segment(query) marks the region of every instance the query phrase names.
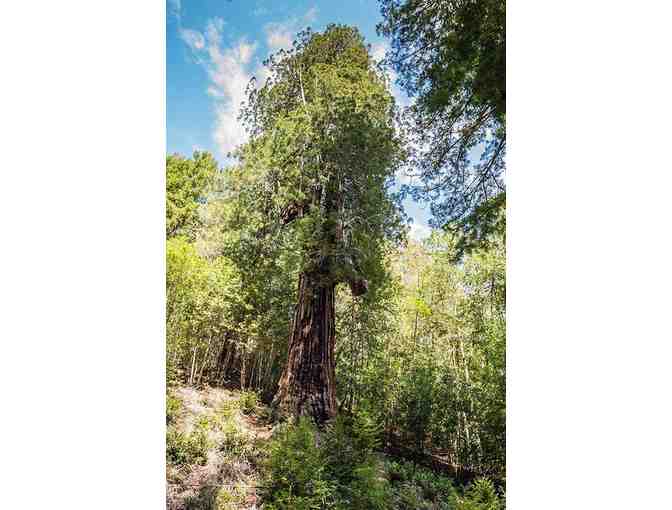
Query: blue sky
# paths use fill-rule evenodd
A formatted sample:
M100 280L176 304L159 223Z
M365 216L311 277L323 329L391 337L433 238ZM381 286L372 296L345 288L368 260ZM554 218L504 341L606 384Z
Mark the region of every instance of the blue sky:
M245 132L237 121L238 106L244 98L245 87L253 75L262 82L265 71L262 62L270 53L290 46L296 32L307 26L318 32L331 22L357 26L371 46L374 57L382 58L387 47L387 40L376 34L375 26L381 19L378 1L372 0L167 0L167 152L189 155L196 149L210 151L222 165L227 162L226 153L245 140ZM403 205L414 221L410 234L416 238L423 238L430 232L427 226L429 214L426 206L407 200ZM398 102L406 104L409 100L395 85L392 91Z

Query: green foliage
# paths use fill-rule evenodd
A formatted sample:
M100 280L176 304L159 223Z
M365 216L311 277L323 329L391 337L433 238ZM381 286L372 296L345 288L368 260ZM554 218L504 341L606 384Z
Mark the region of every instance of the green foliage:
M246 414L252 414L256 409L258 401L258 396L256 392L249 390L241 392L239 401L242 412Z
M185 510L212 510L216 508L217 502L218 490L216 486L210 485L202 486L195 494L189 496L185 501Z
M207 458L207 452L209 448L209 444L207 436L207 431L200 427L190 434L186 434L170 427L167 432L166 443L166 452L167 460L176 465L206 464Z
M406 189L417 198L429 201L436 226L442 226L473 213L476 207L504 191L503 175L505 166L506 138L505 125L506 65L505 0L473 0L462 2L443 0L432 2L420 0L380 0L384 20L377 26L379 33L391 37L391 48L385 59L397 73L399 85L416 100L406 113L406 126L417 146L411 165L420 182L418 186Z
M352 27L331 25L322 33L313 33L308 30L300 33L292 50L278 52L267 63L271 77L259 90L251 89L243 116L253 135L252 140L238 152L243 164L249 174L262 174L265 186L259 189L256 201L265 213L260 219L268 233L284 230L289 222L296 244L300 249L301 270L318 274L334 282L348 281L360 274L367 274L368 267L376 264L384 239L400 239L401 227L397 207L388 190L390 179L403 157L400 140L394 128L393 101L383 78L375 70L361 34Z
M214 510L237 510L244 502L245 491L236 486L231 488L225 487L220 488L217 493Z
M478 467L497 476L504 476L505 456L505 358L506 321L504 239L495 233L489 237L487 249L475 248L462 256L460 266L454 263L459 240L450 234L437 232L422 245L412 243L395 254L390 263L391 277L382 283L375 301L369 303L338 294L337 309L342 310L337 326L339 341L337 345L339 396L345 408L366 408L397 440L420 451L438 449L448 453L451 463Z
M428 435L434 407L436 370L433 361L429 359L413 360L407 372L403 374L399 382L400 388L397 402L398 418L402 425L402 429L409 436L416 449L420 451L424 449L425 440Z
M239 510L244 503L245 499L245 491L241 486L225 487L220 487L217 485L205 485L195 494L186 499L185 504L186 510Z
M217 411L218 416L224 419L228 419L234 415L236 411L240 406L240 400L224 400Z
M387 473L392 485L395 499L399 508L422 508L426 505L431 504L428 508L444 508L453 510L453 504L458 494L451 480L432 471L407 461L389 461L386 466Z
M342 417L333 421L321 435L309 421L303 419L295 425L285 425L274 439L267 468L267 488L264 496L265 508L326 508L368 510L373 509L426 510L500 510L504 508L504 499L498 495L491 480L479 479L464 490L455 487L451 479L407 461L380 461L371 449L376 444L368 438L371 434L357 430L369 428L354 418ZM363 450L355 450L354 444L361 446Z
M166 277L167 295L166 317L167 325L167 358L173 366L179 366L184 378L190 382L197 382L203 372L214 361L207 356L215 351L214 346L237 331L236 314L241 306L239 301L241 281L231 261L223 257L210 260L200 256L195 245L182 237L174 237L167 241L167 273Z
M332 500L336 486L328 479L323 455L317 445L317 432L311 422L305 418L301 418L295 426L283 425L271 443L267 469L269 474L265 491L265 498L268 503L267 508L278 509L299 509L328 508L327 504Z
M341 484L346 485L352 482L358 466L367 464L373 453L380 445L381 426L366 411L361 411L353 416L339 415L327 425L323 438L322 450L327 463L327 468L331 476Z
M233 419L230 418L223 421L220 426L223 433L223 439L219 446L220 451L231 457L246 458L252 455L252 448L251 439L245 432L241 431Z
M207 188L218 170L216 161L209 153L195 151L191 160L178 155L167 156L166 163L166 232L167 238L182 234L193 239L200 224L199 213L199 205L204 201Z
M166 422L169 426L172 423L174 423L178 416L182 406L181 400L170 392L166 394Z
M333 495L334 487L327 480L324 457L317 445L317 432L311 422L305 418L301 418L295 426L286 424L280 428L270 445L267 469L269 474L267 481L266 498L272 508L282 509L301 508L323 508Z
M359 417L339 417L329 424L318 440L318 432L310 421L302 417L296 425L284 425L272 444L268 467L268 487L265 499L272 504L272 508L305 508L388 509L391 498L388 483L382 473L380 464L373 455L373 449L379 445L379 427L372 423L367 415Z
M502 239L505 244L506 236L506 192L501 192L493 198L485 201L474 209L474 211L461 221L449 228L458 238L454 259L456 263L466 254L470 254L478 249L489 248L493 246L493 239Z
M456 510L500 510L504 508L503 498L499 497L492 482L486 478L481 478L474 481L465 492L464 497L456 497Z
M349 484L341 487L341 508L345 508L360 510L384 510L390 508L392 500L392 494L387 480L383 477L378 464L373 459L369 459L354 468L352 474Z

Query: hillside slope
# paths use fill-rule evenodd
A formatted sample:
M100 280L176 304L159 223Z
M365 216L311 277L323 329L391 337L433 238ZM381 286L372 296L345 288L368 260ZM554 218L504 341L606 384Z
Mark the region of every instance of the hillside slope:
M489 480L477 480L465 488L449 478L413 463L392 458L376 450L378 425L364 416L341 417L320 433L307 419L292 425L271 425L269 408L258 401L255 392L206 387L199 389L180 385L170 390L167 399L167 430L166 445L168 510L289 510L314 509L485 510L500 510L504 508L504 499Z

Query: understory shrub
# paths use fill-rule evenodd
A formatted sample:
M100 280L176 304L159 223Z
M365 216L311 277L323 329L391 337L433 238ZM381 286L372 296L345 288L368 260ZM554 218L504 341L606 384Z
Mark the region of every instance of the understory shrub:
M177 465L182 465L197 464L204 465L207 460L207 453L209 446L207 435L207 431L199 426L192 434L185 434L173 428L169 428L167 432L166 443L166 450L167 460Z
M333 499L335 489L334 485L328 478L325 467L324 457L317 445L316 429L307 418L302 418L294 425L286 424L282 425L271 442L267 467L268 473L264 496L267 503L265 507L270 510L295 510L328 508Z
M222 442L219 445L219 450L228 456L241 458L247 460L249 460L253 453L253 445L251 439L248 434L241 430L233 419L230 418L223 421L221 425L221 430L223 434Z
M327 425L323 438L322 450L330 475L341 484L349 484L354 478L356 468L368 462L373 452L380 444L381 429L367 413L362 412L351 416L341 414Z
M182 404L181 400L171 393L166 393L166 423L169 425L175 422L181 408Z
M394 508L407 509L416 509L429 508L439 510L453 510L457 493L450 478L442 476L408 461L390 461L386 463L386 471L393 488L395 503Z
M478 479L463 492L454 486L451 479L408 461L382 461L375 452L380 442L380 430L374 419L364 412L352 416L340 415L321 432L305 417L293 425L286 424L279 429L271 442L269 458L266 465L265 502L264 508L269 510L310 509L363 510L504 510L503 497L499 496L492 482L486 479Z
M249 390L242 392L239 401L241 411L245 414L251 414L255 411L258 401L258 396L256 392Z
M503 510L505 506L503 498L499 496L493 484L489 479L482 478L474 481L467 489L463 497L456 497L455 510Z
M296 425L285 425L273 439L267 466L268 480L265 498L269 509L324 509L383 510L390 507L391 495L388 484L373 453L379 443L380 429L367 415L350 417L341 415L328 425L321 434L307 418L301 418Z
M245 498L245 491L242 487L236 486L231 488L225 487L220 488L217 494L215 503L214 510L236 510L240 508Z

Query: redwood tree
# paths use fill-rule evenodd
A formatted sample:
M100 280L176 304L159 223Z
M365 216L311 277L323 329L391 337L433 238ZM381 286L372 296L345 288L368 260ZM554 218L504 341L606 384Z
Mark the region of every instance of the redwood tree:
M291 51L280 51L266 62L270 76L260 88L251 85L243 116L251 135L250 141L238 153L243 169L261 183L257 207L263 219L256 236L272 243L276 232L291 229L300 252L301 262L297 298L289 339L287 360L274 401L279 414L310 415L320 424L336 415L334 347L335 343L335 287L346 283L356 297L366 293L369 287L368 274L378 266L386 242L400 239L402 229L398 207L390 191L393 177L403 155L394 126L395 106L384 77L376 67L359 32L352 27L331 25L323 33L301 32Z

